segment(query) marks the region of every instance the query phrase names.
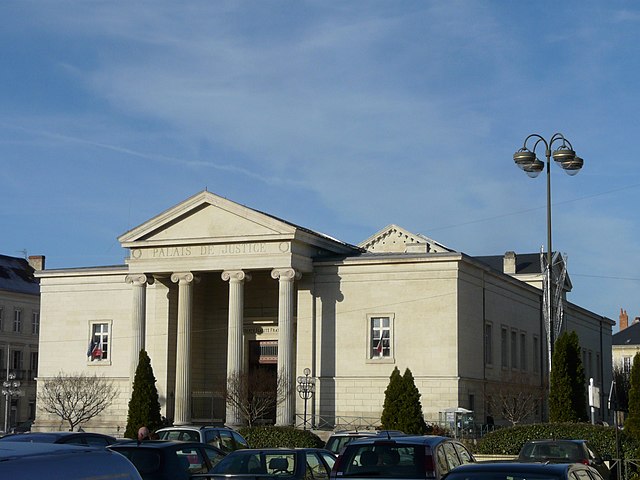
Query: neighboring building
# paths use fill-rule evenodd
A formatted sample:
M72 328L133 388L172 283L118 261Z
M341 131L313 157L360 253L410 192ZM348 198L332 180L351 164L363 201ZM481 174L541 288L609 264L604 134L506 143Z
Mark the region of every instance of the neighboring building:
M625 310L621 309L619 317L619 331L613 335L612 346L613 366L619 368L625 373L629 374L632 366L634 357L640 350L640 317L636 317L630 326L629 323L629 317Z
M471 257L391 224L357 247L203 191L120 236L119 241L129 254L125 265L39 271L42 295L42 329L40 383L62 371L97 373L118 382L120 393L109 409L88 425L90 429L120 433L125 426L133 374L141 347L150 354L164 415L176 424L223 421L233 426L239 422L236 412L225 407L220 392L227 376L265 367L277 373L294 387L269 421L280 425L301 424L305 405L295 392L296 379L307 367L317 379L316 393L307 406L316 426L379 424L385 392L393 367L412 369L427 421L436 421L448 409L459 407L473 410L479 423L489 415L502 423L500 412L489 409L487 400L513 387L542 395L547 391L546 337L541 314L540 266L537 271L531 256ZM588 370L598 386L608 386L611 376L611 332L613 321L567 302L565 306L565 328L578 331ZM59 429L59 420L37 408L37 429ZM544 420L547 408L540 403L528 420ZM609 419L609 412L603 407L596 418Z
M0 431L4 428L6 420L9 428L24 421L35 419L36 387L35 377L38 367L38 352L40 317L40 293L39 282L34 276L34 270L44 270L44 256L30 256L28 261L24 259L0 255L0 382L5 382L12 377L12 383L18 381L21 385L10 389L20 391L19 395L7 395L8 389L3 386L3 394L0 400ZM7 405L9 413L7 418Z

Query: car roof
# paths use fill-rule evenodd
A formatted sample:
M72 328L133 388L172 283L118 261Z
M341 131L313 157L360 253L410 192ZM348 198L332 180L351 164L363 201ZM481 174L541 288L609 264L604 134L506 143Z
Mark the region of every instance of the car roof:
M108 448L116 449L125 448L129 449L134 448L151 448L156 449L171 448L175 446L182 447L199 447L208 446L212 448L216 448L199 442L194 442L171 440L146 440L139 442L136 440L131 440L129 441L123 441L110 446Z
M432 435L406 435L396 436L392 435L388 437L378 435L374 437L365 437L359 438L351 442L347 447L355 446L365 444L365 445L382 442L388 443L389 442L396 442L408 444L425 445L435 445L444 441L454 440L448 437Z
M35 456L46 454L92 451L94 448L88 446L46 443L26 442L21 442L5 441L0 446L0 459Z
M538 439L536 440L532 440L525 443L529 443L534 444L543 443L583 443L587 440L577 439Z
M226 426L216 426L208 425L204 426L190 425L183 425L181 426L174 426L159 428L156 432L164 431L181 430L194 430L199 431L207 429L228 430L234 430L230 427Z
M532 463L510 462L477 462L460 465L456 467L452 472L487 472L491 471L500 472L513 472L517 471L531 474L539 472L541 473L545 472L550 473L560 474L570 468L578 468L587 467L587 465L566 463L562 464L556 463Z
M91 432L54 431L56 432L29 432L10 434L3 437L0 440L6 441L25 442L31 442L34 440L55 440L67 437L84 435L91 436L96 436L114 439L116 438L109 435L99 433Z

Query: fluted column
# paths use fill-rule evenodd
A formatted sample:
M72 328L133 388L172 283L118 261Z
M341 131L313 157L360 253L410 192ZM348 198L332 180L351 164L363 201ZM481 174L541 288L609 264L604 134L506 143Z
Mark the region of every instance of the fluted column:
M295 352L294 343L294 327L293 323L294 313L294 280L299 279L302 275L291 267L283 269L274 269L271 273L272 278L279 280L278 327L278 388L285 392L286 397L284 401L278 404L276 415L276 425L284 426L293 425L294 421L295 399L295 379L294 356Z
M194 280L194 275L190 272L183 272L171 274L171 281L178 284L178 311L176 365L175 402L174 425L184 425L191 423L191 384L190 379L191 337L192 303L192 287Z
M222 279L229 282L229 305L228 328L227 365L227 381L237 381L243 370L243 348L244 344L243 331L244 295L244 283L251 280L251 276L242 270L231 270L222 272ZM242 419L237 408L229 405L227 409L226 422L231 426L242 425Z
M131 381L133 381L138 364L140 351L145 347L146 307L146 292L147 276L144 274L135 274L125 276L126 283L131 284L133 289L132 315L132 337L131 346L130 375Z

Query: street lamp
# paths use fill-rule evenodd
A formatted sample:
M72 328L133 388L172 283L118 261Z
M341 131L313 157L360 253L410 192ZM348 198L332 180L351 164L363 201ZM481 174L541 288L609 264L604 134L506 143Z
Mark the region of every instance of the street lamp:
M303 372L305 376L297 376L297 390L300 396L304 401L304 411L303 430L306 430L307 420L307 402L312 396L315 392L316 379L310 376L311 372L309 368L305 368Z
M552 156L558 165L568 174L572 176L577 174L583 166L583 159L577 156L570 142L560 133L555 133L548 142L540 134L532 134L526 137L522 148L517 151L513 156L516 165L524 171L531 178L537 177L544 168L545 164L537 158L535 151L537 146L542 142L545 147L547 182L547 245L545 274L547 301L545 312L548 329L548 341L549 369L551 369L551 362L554 343L554 296L552 276L553 272L552 265L552 235L551 212L551 191L550 160ZM530 150L527 146L527 142L531 139L535 142ZM552 149L555 143L559 145L552 153ZM558 296L560 302L562 297ZM559 324L562 319L558 319Z
M8 430L9 426L9 413L11 402L11 398L14 396L19 396L23 393L19 388L21 384L20 380L16 380L16 375L12 372L7 374L7 378L2 384L2 394L6 396L5 407L5 415L4 428L5 434Z

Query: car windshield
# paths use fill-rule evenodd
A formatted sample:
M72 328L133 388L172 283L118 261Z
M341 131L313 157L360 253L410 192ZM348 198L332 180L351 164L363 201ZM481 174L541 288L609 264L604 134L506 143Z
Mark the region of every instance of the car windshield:
M521 459L526 458L537 460L552 459L567 459L576 460L582 457L580 446L578 444L571 442L551 442L547 443L535 443L525 445L520 456Z
M325 448L330 451L337 454L341 452L347 444L359 438L358 436L349 436L343 435L345 436L334 436L329 439L326 444Z
M218 474L242 474L265 475L290 476L294 475L296 468L296 455L292 452L258 452L236 451L222 459L212 470L211 473Z
M344 452L342 460L343 470L342 477L348 477L377 476L399 478L425 478L424 449L421 445L404 445L395 443L386 445L373 445L351 446Z

